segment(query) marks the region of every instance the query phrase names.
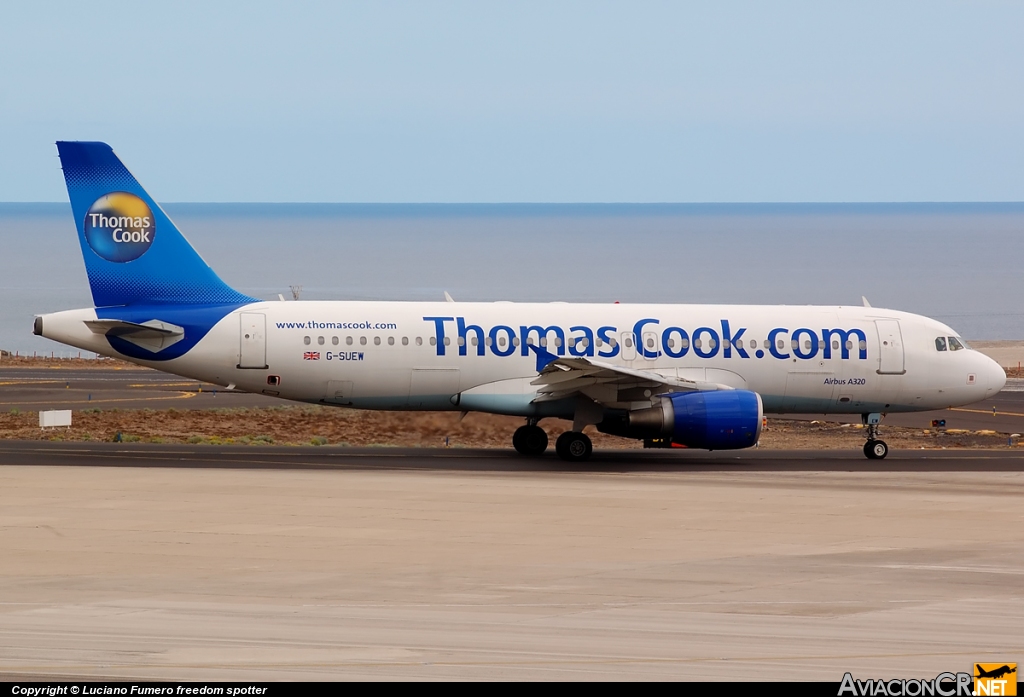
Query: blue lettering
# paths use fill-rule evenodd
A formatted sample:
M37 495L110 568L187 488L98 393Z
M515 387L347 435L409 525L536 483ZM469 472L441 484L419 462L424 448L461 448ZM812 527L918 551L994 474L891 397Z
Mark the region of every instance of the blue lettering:
M610 334L614 334L618 329L613 326L603 326L598 329L597 334L598 339L604 343L608 350L599 352L597 355L601 357L611 358L619 354L620 349L617 342Z
M679 358L685 356L689 349L689 338L686 331L677 327L667 327L662 334L662 346L665 353L672 358ZM680 339L680 349L676 352L672 347L672 343L671 335L675 333L679 335Z
M494 354L498 356L509 356L515 351L515 347L513 343L515 336L515 332L511 327L503 325L497 325L490 330L489 336L491 340L491 349ZM505 339L507 344L504 348L499 343L499 339L498 334L503 331L506 335Z
M769 348L771 355L778 359L789 359L789 353L781 353L779 348L777 345L777 337L781 334L788 334L788 329L782 328L775 328L769 332L768 336Z
M851 337L856 337L859 354L859 359L863 360L867 359L867 343L865 333L859 329L846 330L838 329L822 329L823 354L823 358L827 359L831 359L831 339L834 335L839 341L841 350L841 358L845 360L850 358L849 348L846 342L851 341Z
M700 327L693 332L693 349L695 354L702 358L710 358L716 356L718 352L720 343L718 334L714 329L707 327ZM707 334L709 338L707 342L711 345L706 349L701 345L703 342L700 338L702 334Z
M459 355L463 356L467 355L467 348L469 341L467 334L471 331L475 333L477 342L477 356L485 356L485 337L483 329L478 325L466 325L464 317L456 317L459 340Z
M445 352L444 337L445 339L444 326L444 322L449 321L454 321L454 317L424 317L423 321L434 322L435 326L436 350L436 354L439 356L444 356Z
M659 320L651 318L642 319L635 323L633 330L634 337L641 356L647 358L655 358L661 355L660 352L647 350L644 345L643 334L643 327L648 324L660 324Z
M741 328L734 334L730 335L730 326L727 319L721 319L723 348L723 358L731 358L731 348L735 348L739 357L745 359L750 358L743 346L741 338L747 328Z
M528 356L530 352L528 347L529 335L532 333L536 335L536 341L535 345L545 347L552 353L556 353L560 356L565 356L565 338L564 331L558 326L541 327L536 325L530 326L520 326L521 356ZM551 351L547 336L550 332L555 334L555 345L556 351ZM498 354L501 355L510 355L508 354Z
M569 339L569 353L574 356L585 356L594 357L594 339L593 332L590 328L583 326L574 326L570 328L570 332L583 332L583 336L571 336ZM581 347L581 341L585 341L586 345Z
M819 342L817 334L811 330L806 328L798 328L792 334L793 348L793 352L798 358L805 359L810 359L817 355L819 347ZM801 349L800 335L806 335L810 341L810 348L805 350Z

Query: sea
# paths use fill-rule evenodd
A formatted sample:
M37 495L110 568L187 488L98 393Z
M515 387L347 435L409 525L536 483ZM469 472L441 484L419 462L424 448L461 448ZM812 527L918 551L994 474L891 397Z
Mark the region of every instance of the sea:
M1024 240L1024 203L788 204L246 204L173 203L162 206L199 252L227 283L248 295L268 299L299 297L310 300L443 300L446 291L457 301L526 301L860 305L864 296L872 305L923 314L944 321L969 340L1024 340L1024 274L1019 256ZM93 305L68 203L0 203L0 349L25 354L76 356L78 352L31 334L34 314Z

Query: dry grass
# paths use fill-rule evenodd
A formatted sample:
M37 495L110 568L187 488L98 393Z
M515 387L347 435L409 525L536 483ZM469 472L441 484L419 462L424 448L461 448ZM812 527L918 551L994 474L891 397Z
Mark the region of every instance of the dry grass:
M524 422L519 418L473 413L460 420L457 412L378 412L315 406L296 406L202 410L109 410L89 409L75 412L73 428L41 431L36 412L0 412L0 438L26 440L113 441L120 432L122 440L161 443L179 443L446 447L509 448L513 431ZM831 423L770 419L759 447L774 449L858 449L865 440L862 428ZM1007 447L1007 435L990 432L952 432L883 426L883 436L893 449L980 448ZM587 427L597 449L641 448L640 442L603 435ZM552 440L569 427L566 421L548 420L542 423Z

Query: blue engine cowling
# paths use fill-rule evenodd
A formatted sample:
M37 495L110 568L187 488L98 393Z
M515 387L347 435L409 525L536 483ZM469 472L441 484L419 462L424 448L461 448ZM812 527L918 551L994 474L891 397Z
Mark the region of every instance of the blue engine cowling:
M681 392L662 395L653 407L629 412L619 421L606 420L597 426L602 432L628 437L671 441L688 447L712 450L741 449L754 446L760 437L763 420L763 408L761 398L757 393L746 390L722 390L716 391Z

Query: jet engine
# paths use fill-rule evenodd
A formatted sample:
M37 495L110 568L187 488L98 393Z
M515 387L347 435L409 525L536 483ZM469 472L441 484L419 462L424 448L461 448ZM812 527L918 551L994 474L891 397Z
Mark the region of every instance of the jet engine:
M653 407L610 415L597 426L598 430L610 434L656 442L672 442L692 448L712 450L740 449L754 446L760 437L763 420L763 405L759 394L746 390L680 392L661 395Z

